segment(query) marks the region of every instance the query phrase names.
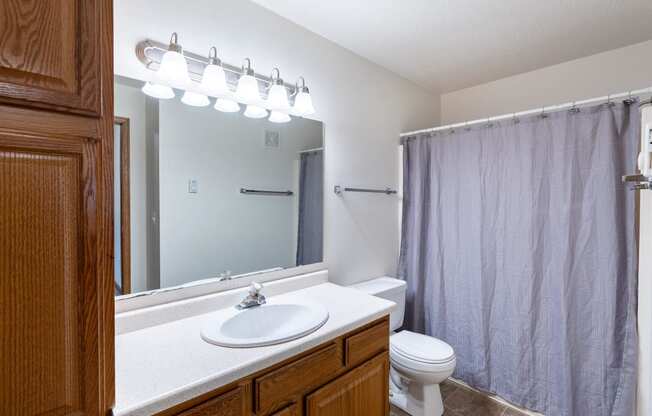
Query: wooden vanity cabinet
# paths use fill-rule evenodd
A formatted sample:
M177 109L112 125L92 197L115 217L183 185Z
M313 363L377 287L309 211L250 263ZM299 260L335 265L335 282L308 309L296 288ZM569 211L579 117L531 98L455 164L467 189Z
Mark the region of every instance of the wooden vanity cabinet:
M385 317L264 370L216 390L162 412L158 416L344 416L387 416L389 412L388 394L389 390L389 319Z

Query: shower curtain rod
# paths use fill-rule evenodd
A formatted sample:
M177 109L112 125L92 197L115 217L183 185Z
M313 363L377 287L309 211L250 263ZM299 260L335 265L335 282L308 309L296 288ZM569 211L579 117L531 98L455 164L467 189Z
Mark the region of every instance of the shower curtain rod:
M559 105L541 107L535 109L512 113L480 119L441 126L425 129L402 133L399 135L402 137L423 133L459 128L481 123L488 123L501 120L515 118L527 115L542 114L578 107L597 102L604 101L610 101L616 99L627 97L644 96L642 95L652 94L652 87L648 88L600 97L566 103Z

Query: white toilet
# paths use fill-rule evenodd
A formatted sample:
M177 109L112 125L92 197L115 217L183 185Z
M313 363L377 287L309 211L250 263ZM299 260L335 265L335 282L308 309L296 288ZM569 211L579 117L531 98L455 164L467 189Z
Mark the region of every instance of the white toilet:
M453 373L456 363L455 355L451 346L442 341L432 337L404 330L392 334L390 338L390 399L391 403L413 416L441 416L444 410L439 385ZM372 295L396 302L397 307L390 315L390 329L395 332L403 323L406 292L406 285L404 281L388 277L381 277L356 284L351 286Z

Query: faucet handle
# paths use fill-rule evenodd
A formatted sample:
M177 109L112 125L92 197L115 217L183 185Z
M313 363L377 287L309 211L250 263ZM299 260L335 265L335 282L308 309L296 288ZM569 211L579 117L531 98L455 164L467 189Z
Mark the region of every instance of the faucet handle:
M261 284L256 282L252 282L249 287L249 292L250 296L254 297L258 296L263 287L263 285Z

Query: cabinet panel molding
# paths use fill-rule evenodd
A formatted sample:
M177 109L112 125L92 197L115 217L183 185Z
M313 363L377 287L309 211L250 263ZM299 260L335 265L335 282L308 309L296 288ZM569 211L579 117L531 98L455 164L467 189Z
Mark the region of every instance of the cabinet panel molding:
M3 253L0 257L0 349L0 371L3 375L0 388L0 401L6 414L35 415L97 415L99 408L99 333L97 283L95 266L96 256L94 196L96 183L95 170L95 148L90 140L54 138L0 132L0 247Z
M102 70L100 60L101 5L105 0L5 0L0 3L0 101L29 106L96 115L101 114L100 79Z

